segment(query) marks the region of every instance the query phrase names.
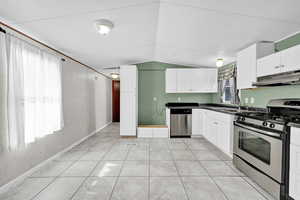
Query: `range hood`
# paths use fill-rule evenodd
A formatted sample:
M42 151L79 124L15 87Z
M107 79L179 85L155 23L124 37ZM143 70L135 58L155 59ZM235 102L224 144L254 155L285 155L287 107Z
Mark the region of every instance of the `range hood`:
M289 85L293 85L300 84L300 71L298 70L299 71L294 71L282 73L266 76L261 77L257 78L257 82L256 82L251 85L259 87L274 86Z

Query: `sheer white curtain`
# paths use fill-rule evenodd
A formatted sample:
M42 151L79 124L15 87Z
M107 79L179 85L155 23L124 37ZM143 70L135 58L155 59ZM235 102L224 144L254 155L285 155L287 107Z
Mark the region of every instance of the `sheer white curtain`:
M0 31L0 151L7 149L8 145L8 124L7 113L7 109L8 103L7 105L8 85L7 83L8 79L8 74L7 59L6 38L4 33Z
M8 36L9 52L9 70L8 97L9 101L8 105L9 137L9 145L10 149L17 149L25 147L28 144L33 142L38 138L40 138L59 130L63 127L62 106L61 66L61 62L59 58L39 48L11 35Z

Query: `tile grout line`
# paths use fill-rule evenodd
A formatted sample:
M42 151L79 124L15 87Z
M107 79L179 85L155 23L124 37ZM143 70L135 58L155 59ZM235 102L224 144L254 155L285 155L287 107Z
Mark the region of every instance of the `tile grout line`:
M54 183L57 179L61 177L62 174L66 171L78 161L79 160L71 160L70 159L71 163L69 166L56 176L54 176L53 180L45 187L35 195L30 199L33 200L47 188ZM81 158L80 156L78 159ZM65 162L67 161L66 159ZM63 160L62 162L64 162Z
M97 167L103 160L104 157L109 151L110 150L106 151L107 152L103 155L101 160L99 160L92 170L90 172L88 176L86 176L82 182L78 187L70 198L69 198L70 200L74 198L76 194L80 189L86 182L87 180L93 172ZM82 156L83 158L83 155Z
M207 172L209 178L212 180L215 185L227 200L230 200L228 196L227 198L227 196L223 190L219 187L213 178L209 173L208 170L204 167L200 161L201 160L197 160L197 161L202 168ZM191 148L190 150L192 151ZM192 153L194 154L193 151Z
M122 162L120 170L118 175L116 179L111 192L109 198L109 200L111 200L113 196L114 190L115 192L116 185L117 185L120 178L120 176L124 166L124 164L129 154L130 149L128 149L125 157L123 161L122 159Z
M240 177L249 185L260 194L261 194L262 197L266 199L264 200L271 200L268 198L260 191L250 183L249 183L245 177Z
M191 200L190 199L186 190L186 188L182 179L182 177L179 172L176 161L175 160L172 153L171 154L171 155L173 159L174 164L178 175L179 177L179 179L182 185L185 195L187 199L187 200ZM186 147L188 146L184 143L186 142L183 142Z

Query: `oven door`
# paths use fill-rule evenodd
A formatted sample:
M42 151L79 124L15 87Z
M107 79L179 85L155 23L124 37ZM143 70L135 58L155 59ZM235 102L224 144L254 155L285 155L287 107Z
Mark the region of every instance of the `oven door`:
M257 128L236 122L235 121L234 132L234 153L249 164L260 170L263 173L274 179L281 184L282 181L281 177L282 171L282 141L279 133L271 132L264 131Z

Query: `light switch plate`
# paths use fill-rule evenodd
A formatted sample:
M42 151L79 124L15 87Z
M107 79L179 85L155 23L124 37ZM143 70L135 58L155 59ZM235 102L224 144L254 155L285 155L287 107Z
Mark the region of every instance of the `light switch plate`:
M253 104L254 104L255 100L255 98L253 97L250 98L250 103Z
M245 103L248 104L249 102L248 96L246 99L245 97Z

